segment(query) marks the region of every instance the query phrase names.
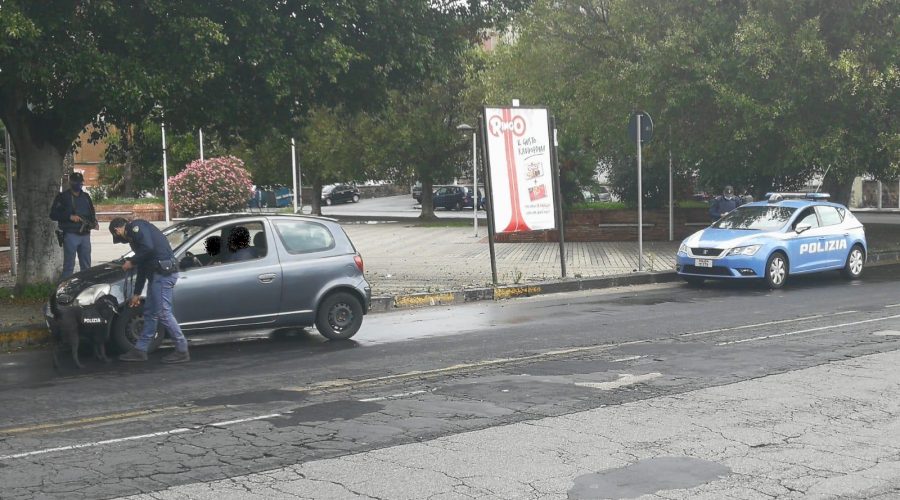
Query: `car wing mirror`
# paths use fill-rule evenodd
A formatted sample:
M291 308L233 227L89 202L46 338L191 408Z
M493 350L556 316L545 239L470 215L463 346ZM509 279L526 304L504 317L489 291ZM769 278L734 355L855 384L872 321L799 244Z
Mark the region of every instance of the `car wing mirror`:
M802 234L802 233L811 229L811 224L802 223L801 224L797 224L794 229L797 234Z

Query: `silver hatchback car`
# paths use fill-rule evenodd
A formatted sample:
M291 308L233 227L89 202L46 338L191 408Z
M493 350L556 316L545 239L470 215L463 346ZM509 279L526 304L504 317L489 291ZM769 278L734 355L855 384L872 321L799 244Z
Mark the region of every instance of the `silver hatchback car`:
M223 330L316 326L321 335L333 340L348 339L358 332L371 301L371 289L364 276L364 262L340 224L331 219L297 215L223 214L188 219L163 230L182 268L173 299L174 312L185 334ZM126 274L120 267L127 254L115 261L92 267L61 282L44 309L48 328L57 328L61 312L76 313L82 334L88 329L106 328L112 342L121 350L130 349L140 335L142 324L142 308L124 308L125 299L133 292L134 273ZM249 232L251 245L241 250L228 245L232 231ZM154 349L162 342L165 332L160 331L149 348Z

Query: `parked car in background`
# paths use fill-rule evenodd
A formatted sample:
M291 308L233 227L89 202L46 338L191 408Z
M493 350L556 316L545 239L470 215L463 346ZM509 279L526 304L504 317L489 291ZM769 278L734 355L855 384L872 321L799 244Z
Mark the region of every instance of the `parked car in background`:
M412 191L412 197L419 203L421 203L422 193L422 185L420 182L416 182L416 183L412 188L411 193Z
M351 202L355 203L360 200L360 190L354 186L343 184L332 185L324 186L322 190L321 200L323 204L328 205Z
M600 186L593 188L584 188L581 192L584 202L612 202L612 194L606 186Z
M371 289L364 276L364 261L340 225L331 219L293 215L251 214L220 214L189 219L162 230L179 262L181 277L174 292L173 305L180 325L185 334L247 329L316 326L320 334L332 340L348 339L358 331L371 303ZM131 349L142 331L144 306L126 307L133 292L135 274L123 272L121 265L130 253L114 261L92 267L60 282L44 308L45 319L51 331L59 328L61 316L78 318L79 330L83 333L106 328L112 341L122 352ZM250 232L252 257L240 259L226 248L209 255L206 244L212 237L225 242L238 227ZM149 348L154 349L163 341L164 329L162 325ZM106 307L113 307L117 314L103 314Z
M433 196L433 208L444 208L448 210L461 210L465 208L472 208L475 202L473 186L442 186L437 189ZM479 210L484 208L484 193L479 189L477 201Z

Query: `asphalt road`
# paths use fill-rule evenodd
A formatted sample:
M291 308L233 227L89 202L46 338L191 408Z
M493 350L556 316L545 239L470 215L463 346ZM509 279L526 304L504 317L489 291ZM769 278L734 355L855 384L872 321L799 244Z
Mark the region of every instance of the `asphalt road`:
M840 481L842 496L893 498L900 490L900 442L896 442L900 376L894 366L900 346L900 266L869 268L863 281L845 282L836 274L796 278L779 292L741 284L713 283L701 289L672 284L595 291L372 315L352 342L326 342L313 331L227 334L217 343L211 334L192 346L192 363L172 367L160 364L161 351L144 364L89 364L85 370L53 374L47 352L0 356L0 498L106 498L151 492L146 498L351 498L499 497L510 498L625 498L647 493L652 498L727 497L745 498L802 497ZM874 472L850 477L842 467L851 460L871 461ZM684 430L680 439L662 436Z

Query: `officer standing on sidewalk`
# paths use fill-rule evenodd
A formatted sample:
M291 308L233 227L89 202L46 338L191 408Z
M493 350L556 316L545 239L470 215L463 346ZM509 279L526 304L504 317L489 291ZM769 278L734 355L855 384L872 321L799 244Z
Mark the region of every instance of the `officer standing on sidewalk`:
M172 311L172 300L174 287L179 277L177 263L168 240L157 227L146 221L138 219L129 222L122 218L117 218L110 221L109 229L112 234L114 243L129 243L135 255L125 261L122 267L126 272L137 267L137 275L133 295L128 302L129 307L137 307L140 303L140 297L145 281L149 283L147 296L143 314L143 330L134 348L118 357L123 361L146 361L148 347L156 332L158 320L166 328L176 345L176 351L162 358L163 363L177 363L186 362L190 359L187 342Z
M80 270L83 271L91 267L91 250L90 231L98 228L94 206L90 197L83 189L83 175L78 172L74 172L69 175L69 189L60 193L55 197L50 214L51 219L58 222L58 233L59 243L63 247L64 255L63 269L61 278L65 279L73 274L77 254Z

